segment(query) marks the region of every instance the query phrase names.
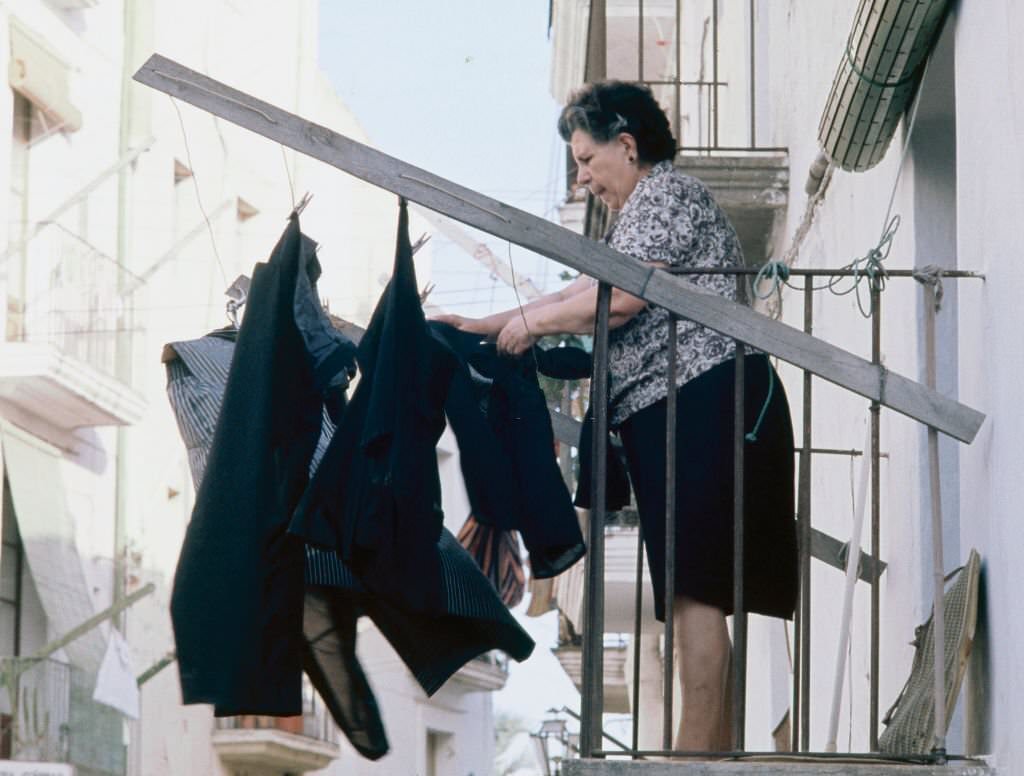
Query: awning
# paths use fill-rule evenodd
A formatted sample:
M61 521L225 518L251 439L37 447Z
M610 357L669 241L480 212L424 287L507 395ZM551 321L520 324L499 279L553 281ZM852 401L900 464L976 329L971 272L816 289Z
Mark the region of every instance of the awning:
M822 149L832 163L847 171L863 171L871 168L882 159L908 104L918 87L925 62L938 37L949 6L949 0L861 0L819 127L818 139Z
M32 578L51 628L51 635L55 638L67 632L95 613L81 559L75 542L73 517L68 508L60 466L60 454L53 448L11 425L0 422L4 468L8 480L22 543ZM74 665L93 674L99 669L106 645L101 629L93 629L66 646L65 650Z
M10 24L10 46L9 83L12 88L22 94L44 112L58 121L64 131L76 131L82 127L82 114L70 100L70 67L59 55L12 18Z

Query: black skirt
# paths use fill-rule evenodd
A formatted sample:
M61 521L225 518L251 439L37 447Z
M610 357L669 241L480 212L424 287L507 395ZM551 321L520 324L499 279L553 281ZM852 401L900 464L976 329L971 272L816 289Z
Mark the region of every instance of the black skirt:
M727 614L733 613L733 484L734 480L733 437L735 360L730 360L716 366L677 389L675 593L721 608ZM745 514L744 611L786 618L792 617L797 597L797 547L794 504L794 453L792 425L784 388L766 356L758 354L745 357L745 434L756 430L756 441L745 441ZM666 403L664 399L629 416L619 427L642 527L658 619L664 620L666 455Z

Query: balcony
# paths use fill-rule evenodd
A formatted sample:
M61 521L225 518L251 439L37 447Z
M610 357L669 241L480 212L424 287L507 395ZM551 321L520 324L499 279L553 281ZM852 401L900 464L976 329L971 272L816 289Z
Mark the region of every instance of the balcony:
M469 661L453 676L447 687L464 692L497 691L504 687L508 678L508 659L503 653L493 652L488 652Z
M118 336L126 327L122 301L118 292L120 268L110 258L76 234L53 222L42 228L26 246L25 279L8 314L7 341L0 343L0 411L5 417L59 445L65 445L68 433L80 427L132 424L140 419L145 407L143 398L116 376Z
M212 740L214 748L223 763L230 768L242 768L251 776L276 776L279 772L301 773L323 769L339 756L340 750L337 741L337 732L326 708L307 679L303 676L303 715L291 717L279 717L252 715L217 718Z
M70 665L50 659L39 660L5 657L0 660L0 759L30 763L64 763L68 762L71 695ZM53 773L64 773L58 769L70 766L57 765Z

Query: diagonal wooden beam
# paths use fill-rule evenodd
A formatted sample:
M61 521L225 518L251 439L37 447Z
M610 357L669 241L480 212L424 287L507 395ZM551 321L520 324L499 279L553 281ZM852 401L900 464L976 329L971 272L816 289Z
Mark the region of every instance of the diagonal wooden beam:
M135 73L135 80L447 216L548 257L743 342L967 443L973 441L985 415L896 373L718 295L700 290L689 282L549 222L406 163L237 90L156 54Z

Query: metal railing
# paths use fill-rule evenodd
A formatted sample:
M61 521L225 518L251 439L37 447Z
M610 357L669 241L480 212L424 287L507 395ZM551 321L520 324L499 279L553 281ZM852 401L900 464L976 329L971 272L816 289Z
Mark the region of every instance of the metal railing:
M333 744L337 742L337 731L329 712L317 693L307 678L303 675L303 714L290 717L280 717L260 715L245 715L216 718L215 725L218 730L274 730L303 736L312 739Z
M15 657L2 657L0 661L0 747L0 759L36 762L67 762L69 753L69 731L71 696L70 665L56 660Z
M594 0L591 12L604 13L607 40L615 43L606 47L605 77L642 82L650 86L669 115L681 152L743 151L748 152L779 150L764 146L758 137L757 8L756 0L680 0L655 2L642 0Z
M63 352L109 375L115 375L118 331L123 327L123 300L118 291L120 269L114 260L75 232L56 222L51 222L41 227L27 246L27 271L23 313L12 339L28 342L53 344Z
M633 660L633 740L627 756L740 756L746 754L744 737L746 702L746 616L743 612L744 592L744 437L745 347L737 340L734 394L734 538L733 707L732 728L735 752L680 752L671 750L674 731L672 687L675 679L672 610L675 595L669 582L675 579L675 516L676 478L675 455L675 391L668 391L666 413L666 461L664 679L662 749L642 750L638 747L641 619L640 605L643 580L643 535L638 535ZM624 752L600 747L603 706L604 587L605 488L608 417L608 343L611 285L600 282L594 344L594 374L590 391L594 418L593 472L582 635L581 726L581 757L623 756ZM804 370L802 384L802 430L794 452L798 456L796 515L799 553L799 596L794 618L793 689L790 712L792 752L809 754L812 593L811 580L812 494L811 463L814 455L861 455L861 451L813 448L812 426L812 374ZM869 756L878 757L879 697L880 573L870 574L870 645ZM866 451L871 469L870 509L871 557L877 570L881 553L880 440L880 404L870 401L870 449ZM804 331L811 334L814 306L815 278L864 278L854 269L790 269L790 278L803 278ZM881 327L883 278L868 279L871 302L869 313L873 364L881 365ZM677 366L675 341L678 316L670 313L667 332L669 386L674 385ZM747 277L757 274L758 268L710 270L672 270L674 275L726 274ZM965 271L940 271L941 279L981 278L980 274ZM935 315L924 316L925 338L934 341ZM914 270L889 270L884 278L916 278ZM944 749L930 755L935 762L945 759ZM925 303L932 301L930 286L925 286ZM907 754L907 758L918 762L929 757ZM941 532L934 532L933 541L941 543ZM934 361L934 347L925 358Z

